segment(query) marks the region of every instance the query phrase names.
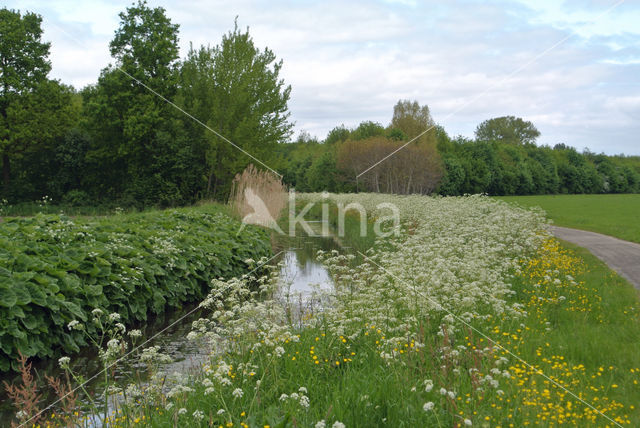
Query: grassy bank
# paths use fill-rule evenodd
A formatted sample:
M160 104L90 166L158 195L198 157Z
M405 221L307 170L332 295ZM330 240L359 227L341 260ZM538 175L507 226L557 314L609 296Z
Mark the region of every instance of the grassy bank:
M317 298L327 299L325 307L312 306L301 318L292 321L278 296L278 268L269 277L245 277L229 281L212 281L214 290L202 303L212 314L194 324L193 336L207 339L213 355L201 372L145 385L130 388L110 420L110 426L240 426L244 427L487 426L639 426L640 332L637 295L631 286L583 249L563 244L541 233L543 222L540 216L487 198L393 198L360 194L357 198L375 218L377 203L388 198L402 209L404 227L400 237L386 239L386 245L374 248L354 267L351 255L327 253L320 256L333 275L336 289ZM333 195L335 204L354 196ZM356 221L347 228L359 229ZM153 359L143 361L153 368Z
M530 196L508 196L496 198L525 207L539 207L546 211L547 215L556 225L593 231L617 237L626 240L640 243L640 223L637 218L640 211L640 194L610 194L608 195L552 195Z
M77 351L85 342L85 333L94 334L97 327L88 322L85 332L66 327L72 321L86 322L95 308L107 313L117 313L124 323L146 319L148 312L159 313L169 306L178 307L184 302L201 300L208 293L210 277L230 277L241 274L247 269L246 259L267 256L270 252L268 233L251 226L236 237L240 223L230 217L220 205L206 205L201 207L90 218L70 218L65 216L41 214L24 218L5 218L0 225L0 370L8 370L11 363L15 364L19 352L27 356L52 357L61 352L69 353Z

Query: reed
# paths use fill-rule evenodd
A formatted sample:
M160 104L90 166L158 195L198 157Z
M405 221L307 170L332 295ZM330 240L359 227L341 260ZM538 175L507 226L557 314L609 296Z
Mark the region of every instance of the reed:
M270 171L260 170L251 164L241 174L237 174L233 182L229 199L229 203L233 212L247 223L265 226L273 226L287 205L288 199L288 192L280 177Z

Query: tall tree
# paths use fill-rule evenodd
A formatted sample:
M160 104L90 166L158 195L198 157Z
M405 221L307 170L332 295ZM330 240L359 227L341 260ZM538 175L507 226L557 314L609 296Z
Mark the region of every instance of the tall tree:
M2 8L0 12L0 151L2 155L4 188L8 190L11 173L10 162L12 156L24 150L29 141L22 138L17 138L15 132L19 124L14 121L18 118L15 114L21 108L16 106L17 102L25 105L24 97L29 97L46 79L51 67L48 59L50 44L42 41L41 16L27 12L23 17L19 11ZM14 107L14 118L9 118L7 112Z
M124 192L128 197L144 203L155 203L172 204L182 202L176 190L181 171L175 171L174 156L178 149L173 133L172 107L158 95L170 100L174 98L177 88L177 68L179 56L178 41L178 25L172 24L162 7L150 8L145 1L139 1L120 14L120 24L110 44L110 51L117 64L103 70L96 86L87 88L84 92L93 144L87 156L90 162L101 169L95 179L101 192L119 196Z
M487 120L478 125L475 132L477 139L481 141L500 141L512 144L534 144L540 133L533 124L533 123L514 116L504 116Z
M182 67L178 102L215 131L260 160L269 162L276 144L285 140L291 135L292 125L289 121L288 101L291 89L279 76L283 61L277 61L274 53L267 48L261 50L256 47L248 31L240 32L236 23L234 30L223 36L222 43L215 47L202 47L197 50L191 49ZM233 176L244 169L248 164L255 161L213 133L196 127L194 137L206 139L207 187L207 193L216 197L226 197Z
M417 136L423 133L415 143L422 143L435 144L437 131L429 109L427 105L421 106L417 101L401 100L394 106L392 119L390 125L392 129L396 129L402 131L408 139L412 139Z

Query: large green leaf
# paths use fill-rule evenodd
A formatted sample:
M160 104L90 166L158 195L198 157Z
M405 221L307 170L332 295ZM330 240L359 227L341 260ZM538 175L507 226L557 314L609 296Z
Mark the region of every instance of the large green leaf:
M4 284L0 284L0 306L11 307L15 305L17 301L16 293L10 288Z

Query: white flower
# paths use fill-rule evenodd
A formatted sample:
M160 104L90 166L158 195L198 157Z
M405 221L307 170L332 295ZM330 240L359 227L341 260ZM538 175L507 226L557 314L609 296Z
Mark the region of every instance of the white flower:
M171 402L169 402L165 407L166 410L168 411L172 408L174 404Z
M324 420L322 420L318 421L315 425L315 428L325 428L326 425Z
M298 390L298 392L305 394L308 392L306 388L303 386L301 386Z
M242 397L244 393L242 389L238 388L237 388L233 390L232 394L234 398L240 398Z
M195 419L199 421L203 419L204 417L204 412L200 410L195 410L192 415L194 419Z
M212 387L209 387L205 389L204 394L207 395L208 395L214 392L216 390Z
M472 426L472 421L469 419L464 419L464 424L467 426Z
M454 399L455 399L456 395L457 394L453 391L449 391L448 394L449 398Z
M278 357L281 357L285 352L284 348L280 346L279 346L275 348L274 351Z
M59 365L62 369L65 369L69 367L70 361L70 357L66 356L62 356L58 361Z
M113 313L109 314L109 320L113 322L118 321L120 321L121 317L119 313Z
M434 406L435 406L433 402L426 402L423 406L423 410L426 412L433 410Z
M429 379L428 379L424 381L425 388L425 392L429 392L432 390L433 386L433 381Z
M445 395L447 394L447 390L445 388L441 388L440 391L439 391L441 395Z
M67 324L69 325L67 326L69 330L81 330L83 329L83 325L78 321L77 320L73 320Z
M309 408L310 404L309 398L307 396L303 395L301 396L300 397L299 402L302 407L306 409Z
M132 330L128 333L131 338L138 338L142 336L142 332L140 330L136 329L134 330Z
M185 408L180 408L178 411L178 415L182 415L187 413L187 409Z
M224 409L220 409L217 411L217 415L221 415L225 413L225 410Z
M332 428L345 428L345 424L342 423L338 421L336 421L332 426Z
M288 395L283 393L279 398L280 401L286 401L289 397Z

